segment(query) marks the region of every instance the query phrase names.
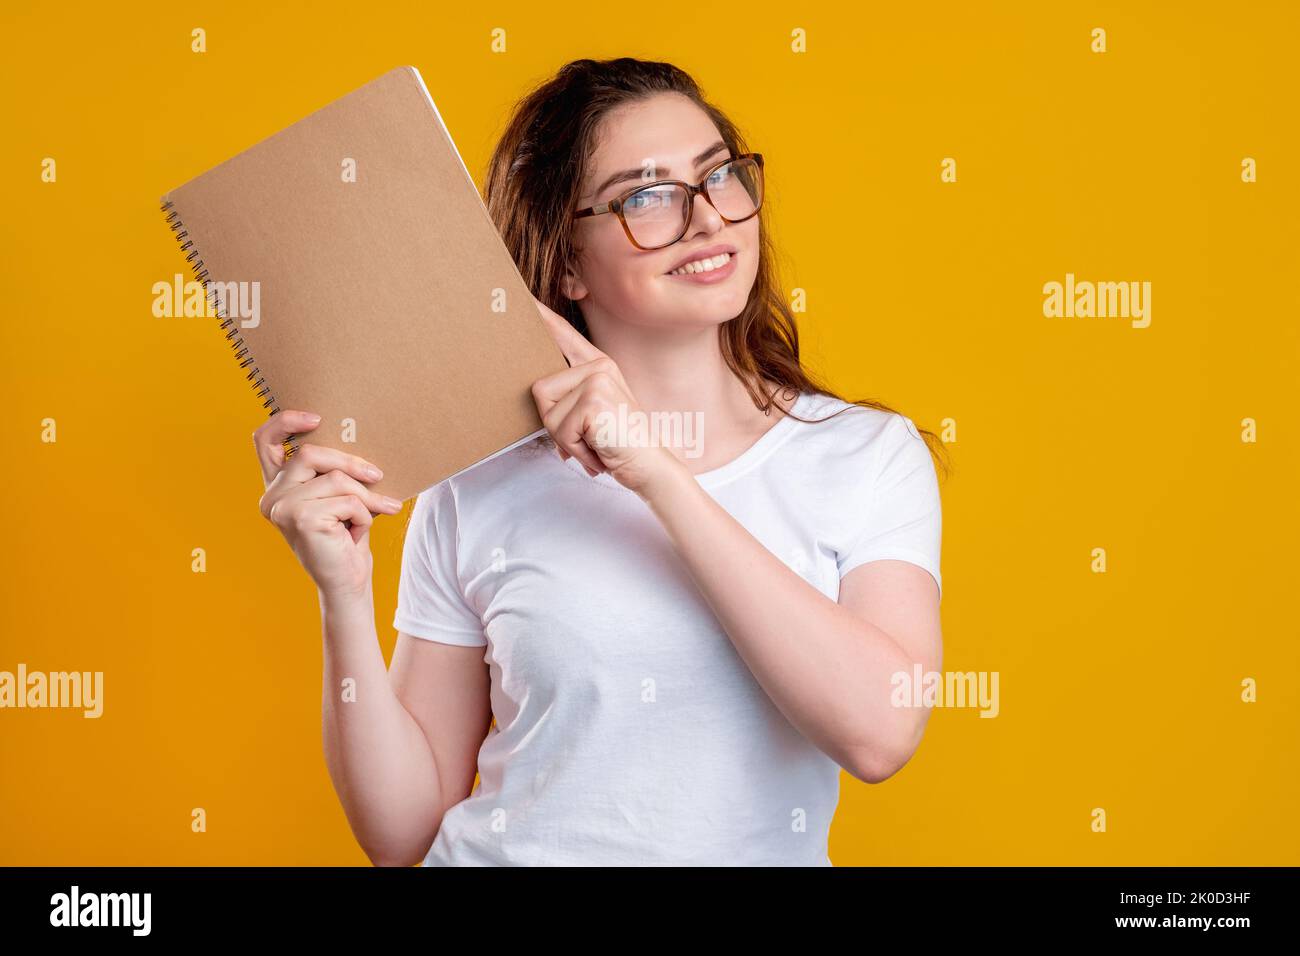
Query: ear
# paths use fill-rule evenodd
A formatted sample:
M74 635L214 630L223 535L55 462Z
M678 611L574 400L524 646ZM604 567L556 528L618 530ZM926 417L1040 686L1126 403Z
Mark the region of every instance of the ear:
M564 276L562 280L562 289L563 293L568 299L576 301L585 297L588 295L588 291L581 279L574 274L571 270L566 268Z

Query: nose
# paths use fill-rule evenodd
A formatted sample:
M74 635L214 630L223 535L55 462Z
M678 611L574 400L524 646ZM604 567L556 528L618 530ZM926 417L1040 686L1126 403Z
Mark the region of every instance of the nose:
M716 232L725 223L702 191L694 196L692 202L691 216L687 229L688 233L703 227L709 233Z

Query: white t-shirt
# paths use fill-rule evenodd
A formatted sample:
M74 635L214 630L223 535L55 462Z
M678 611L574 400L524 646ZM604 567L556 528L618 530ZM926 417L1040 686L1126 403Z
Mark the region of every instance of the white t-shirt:
M418 495L405 541L394 627L421 639L483 647L495 722L478 753L479 782L470 796L447 811L423 865L829 865L828 833L838 801L841 767L794 728L760 687L714 616L648 505L605 473L590 478L578 462L534 441L491 459ZM805 424L784 416L736 460L695 477L703 488L770 550L834 601L843 575L867 561L890 558L916 563L940 584L941 497L930 452L909 417L851 405L826 423ZM837 399L805 392L793 407L803 418L819 418L846 406Z

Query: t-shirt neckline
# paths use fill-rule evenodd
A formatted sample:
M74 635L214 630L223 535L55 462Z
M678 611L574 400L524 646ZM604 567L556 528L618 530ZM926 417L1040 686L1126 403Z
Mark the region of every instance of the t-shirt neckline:
M782 444L800 422L786 413L752 444L733 459L715 468L693 475L698 483L706 489L715 488L739 477L758 465ZM601 473L592 478L576 458L568 458L563 463L585 479L631 492L609 474ZM813 394L809 392L801 392L790 407L790 411L801 416L806 416Z

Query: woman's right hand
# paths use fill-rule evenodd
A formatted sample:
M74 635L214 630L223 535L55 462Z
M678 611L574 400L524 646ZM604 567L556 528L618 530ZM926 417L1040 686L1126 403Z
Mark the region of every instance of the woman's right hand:
M319 417L303 411L283 410L274 414L252 434L266 489L259 502L260 513L279 529L323 595L359 595L369 588L373 563L369 548L369 532L374 513L398 514L403 503L370 490L365 483L377 480L383 475L374 465L357 456L319 445L300 444L298 453L286 460L282 442L290 435L300 435L318 426Z

